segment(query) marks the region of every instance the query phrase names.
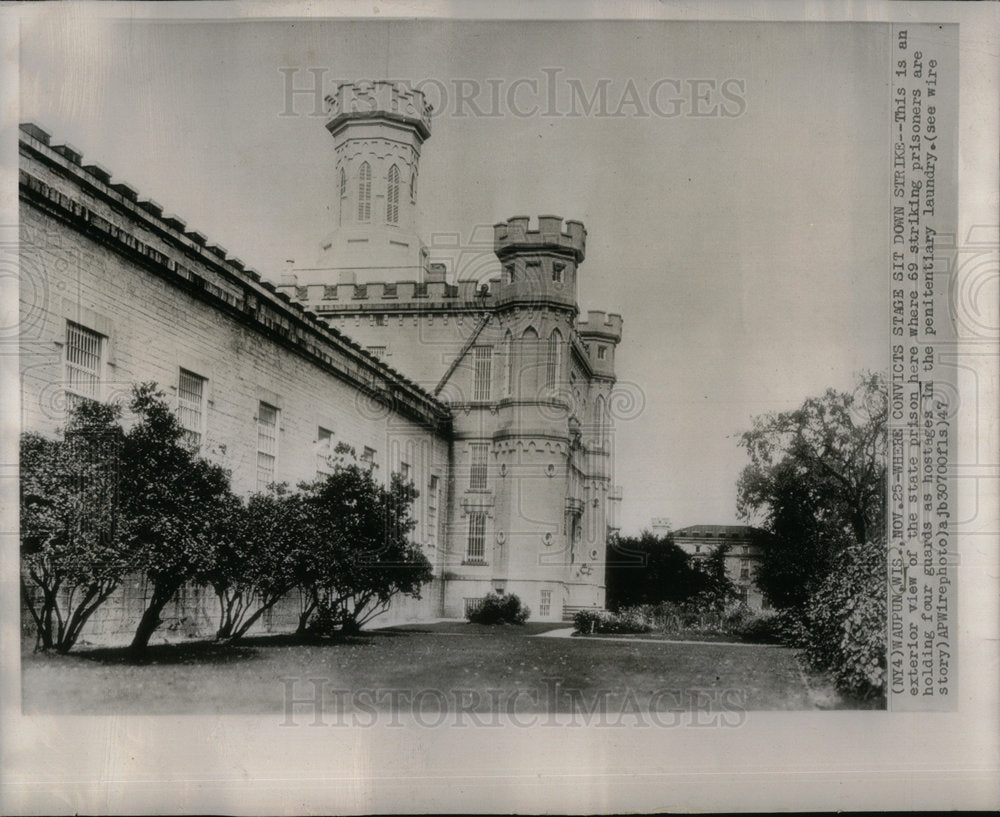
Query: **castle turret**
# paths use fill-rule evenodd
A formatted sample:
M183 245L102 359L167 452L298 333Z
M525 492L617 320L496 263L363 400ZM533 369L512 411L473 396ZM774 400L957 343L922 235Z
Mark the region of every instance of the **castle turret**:
M549 305L576 310L577 267L585 259L586 231L582 222L569 220L564 223L560 216L538 216L538 229L529 229L529 217L516 216L494 226L494 249L503 269L498 294L498 305L505 306L524 304L534 306Z
M332 195L336 204L334 229L322 242L317 266L325 269L298 277L300 284L364 283L397 279L422 281L427 254L416 232L416 203L420 148L429 135L431 108L421 92L389 81L341 83L326 99L327 128L333 138L336 158Z
M587 312L587 317L578 319L577 324L577 331L587 350L590 363L595 375L614 378L615 364L615 350L622 337L622 320L621 315L592 310Z

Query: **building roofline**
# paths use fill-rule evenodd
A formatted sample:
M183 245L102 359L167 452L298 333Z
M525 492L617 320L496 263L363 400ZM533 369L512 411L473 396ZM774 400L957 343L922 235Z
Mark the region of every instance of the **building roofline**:
M94 193L113 209L140 223L171 246L191 256L228 281L244 289L299 329L292 338L283 335L282 340L314 359L321 356L314 349L304 348L301 330L319 337L371 376L363 377L360 372L338 365L333 357L322 358L327 367L399 410L437 427L450 423L451 413L448 407L420 386L369 353L360 345L291 299L271 282L198 232L186 229L186 223L173 215L164 215L162 206L150 199L140 200L138 192L129 184L113 179L111 172L98 165L84 165L82 152L68 145L52 145L50 133L33 123L23 123L19 129L20 150L29 152L81 188ZM175 259L171 259L133 236L121 237L121 231L78 201L73 201L22 169L20 179L21 197L38 202L47 200L48 209L61 210L63 215L82 221L90 235L104 234L106 241L125 255L131 249L139 253L146 265L163 267L177 284L190 284L198 272ZM275 335L276 329L257 320L261 330ZM204 294L207 282L203 282L196 289Z

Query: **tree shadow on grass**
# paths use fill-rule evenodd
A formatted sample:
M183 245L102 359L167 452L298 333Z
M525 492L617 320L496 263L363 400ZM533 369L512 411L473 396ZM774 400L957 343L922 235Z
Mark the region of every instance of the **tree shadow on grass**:
M349 635L334 634L327 637L289 633L265 634L245 637L235 642L229 642L206 639L182 642L150 645L140 654L133 653L127 646L80 648L74 650L67 656L107 665L132 665L229 664L255 659L268 648L363 646L382 640L413 637L418 631L373 630Z
M256 658L260 651L246 644L230 644L212 641L193 641L183 643L150 645L140 654L133 653L128 647L103 647L74 651L69 655L82 659L106 665L166 665L189 664L229 664Z

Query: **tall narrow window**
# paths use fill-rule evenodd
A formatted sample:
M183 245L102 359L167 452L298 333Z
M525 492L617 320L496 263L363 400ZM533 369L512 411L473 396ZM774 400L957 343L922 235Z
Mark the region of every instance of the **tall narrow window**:
M316 458L316 475L321 478L333 472L332 466L334 453L333 438L333 432L323 427L318 427L317 437Z
M67 392L67 407L72 408L84 399L98 400L100 396L100 386L104 340L103 336L73 322L67 322L65 357Z
M202 440L204 420L205 378L181 368L179 372L178 389L178 416L180 423L184 430L185 440L192 446L200 446Z
M359 190L358 201L358 220L365 222L370 221L371 217L371 166L365 161L360 167L358 177Z
M417 172L415 167L411 170L410 185L410 197L412 201L415 201L417 194Z
M554 262L552 268L552 282L561 283L563 279L563 271L565 268L565 264L558 262Z
M516 365L516 375L518 380L516 387L519 396L530 394L538 389L539 369L539 341L538 334L532 326L525 329L516 345L517 349L516 353L518 361Z
M504 385L504 394L508 395L512 394L514 377L514 364L513 341L511 332L508 330L504 339L504 364L505 368Z
M552 591L548 589L540 589L539 614L540 617L547 617L550 615L551 605L551 597Z
M279 409L264 402L259 402L257 425L258 434L257 455L257 489L261 491L266 489L274 480L278 450L278 423Z
M486 517L485 513L479 512L470 513L469 520L467 550L467 561L483 562L485 557L485 535Z
M436 475L431 475L428 487L427 505L425 525L425 538L429 547L436 547L438 535L438 528L439 477Z
M400 176L399 169L394 163L390 168L387 175L386 220L388 224L397 224L399 219L399 198Z
M606 430L606 418L605 420L606 410L604 395L598 395L595 405L595 413L594 417L595 431L595 443L598 447L603 448L605 444Z
M470 468L470 478L469 489L473 491L485 491L487 488L487 480L489 443L474 443L471 445Z
M375 449L365 446L361 455L360 461L368 466L369 470L373 470L377 467L376 458L377 453Z
M489 400L491 395L491 376L492 346L486 345L477 345L473 347L475 368L473 399L477 401Z
M346 197L347 191L347 184L346 173L343 167L340 171L339 181L340 183L340 197L342 198Z
M560 375L562 350L562 340L561 335L558 330L554 330L550 336L547 365L546 380L547 385L555 387Z

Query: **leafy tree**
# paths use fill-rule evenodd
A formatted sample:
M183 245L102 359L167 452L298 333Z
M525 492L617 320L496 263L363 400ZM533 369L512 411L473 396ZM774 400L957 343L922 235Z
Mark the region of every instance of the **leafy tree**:
M322 632L338 626L342 632L355 632L374 617L385 611L395 596L404 595L420 598L420 588L433 577L431 565L419 547L408 540L416 524L412 517L412 505L417 495L412 485L394 473L388 488L379 484L368 469L353 462L340 464L324 479L302 485L304 509L311 531L312 545L298 561L297 571L307 602L300 618L300 632L310 626Z
M705 588L706 576L694 567L685 551L673 542L672 536L658 537L645 529L638 537L620 537L609 545L606 563L606 598L609 609L615 610L642 604L657 604L664 601L682 603Z
M707 558L698 561L695 567L701 581L691 583L696 587L700 584L699 588L688 602L689 606L703 612L723 612L739 596L736 587L728 575L726 567L726 559L729 549L729 545L721 544L714 548Z
M130 408L137 422L126 432L123 444L123 460L129 467L121 495L123 512L130 521L130 561L134 568L144 574L152 589L152 595L137 627L131 646L133 652L142 652L161 621L161 613L183 584L189 581L206 581L215 563L219 540L232 533L232 517L238 505L229 488L229 475L223 468L200 457L185 443L183 430L176 416L153 383L134 387Z
M21 582L23 599L36 627L38 648L66 652L73 647L88 619L115 590L128 570L122 545L127 537L127 525L120 512L118 500L120 459L123 439L118 407L86 400L73 407L62 439L49 439L34 433L22 433L20 447L20 480Z
M234 508L229 529L218 543L214 562L207 575L220 601L220 623L216 638L235 640L241 638L270 609L296 585L298 578L296 570L299 559L311 543L311 530L306 521L304 505L300 494L289 492L285 485L276 485L267 492L251 495L245 505Z
M771 602L781 609L802 608L828 576L838 554L851 545L866 542L883 529L885 520L885 493L887 394L883 375L865 373L851 394L829 390L821 397L808 399L796 410L759 416L740 440L750 459L738 483L738 509L748 521L758 517L770 535L759 539L762 555L755 580Z

